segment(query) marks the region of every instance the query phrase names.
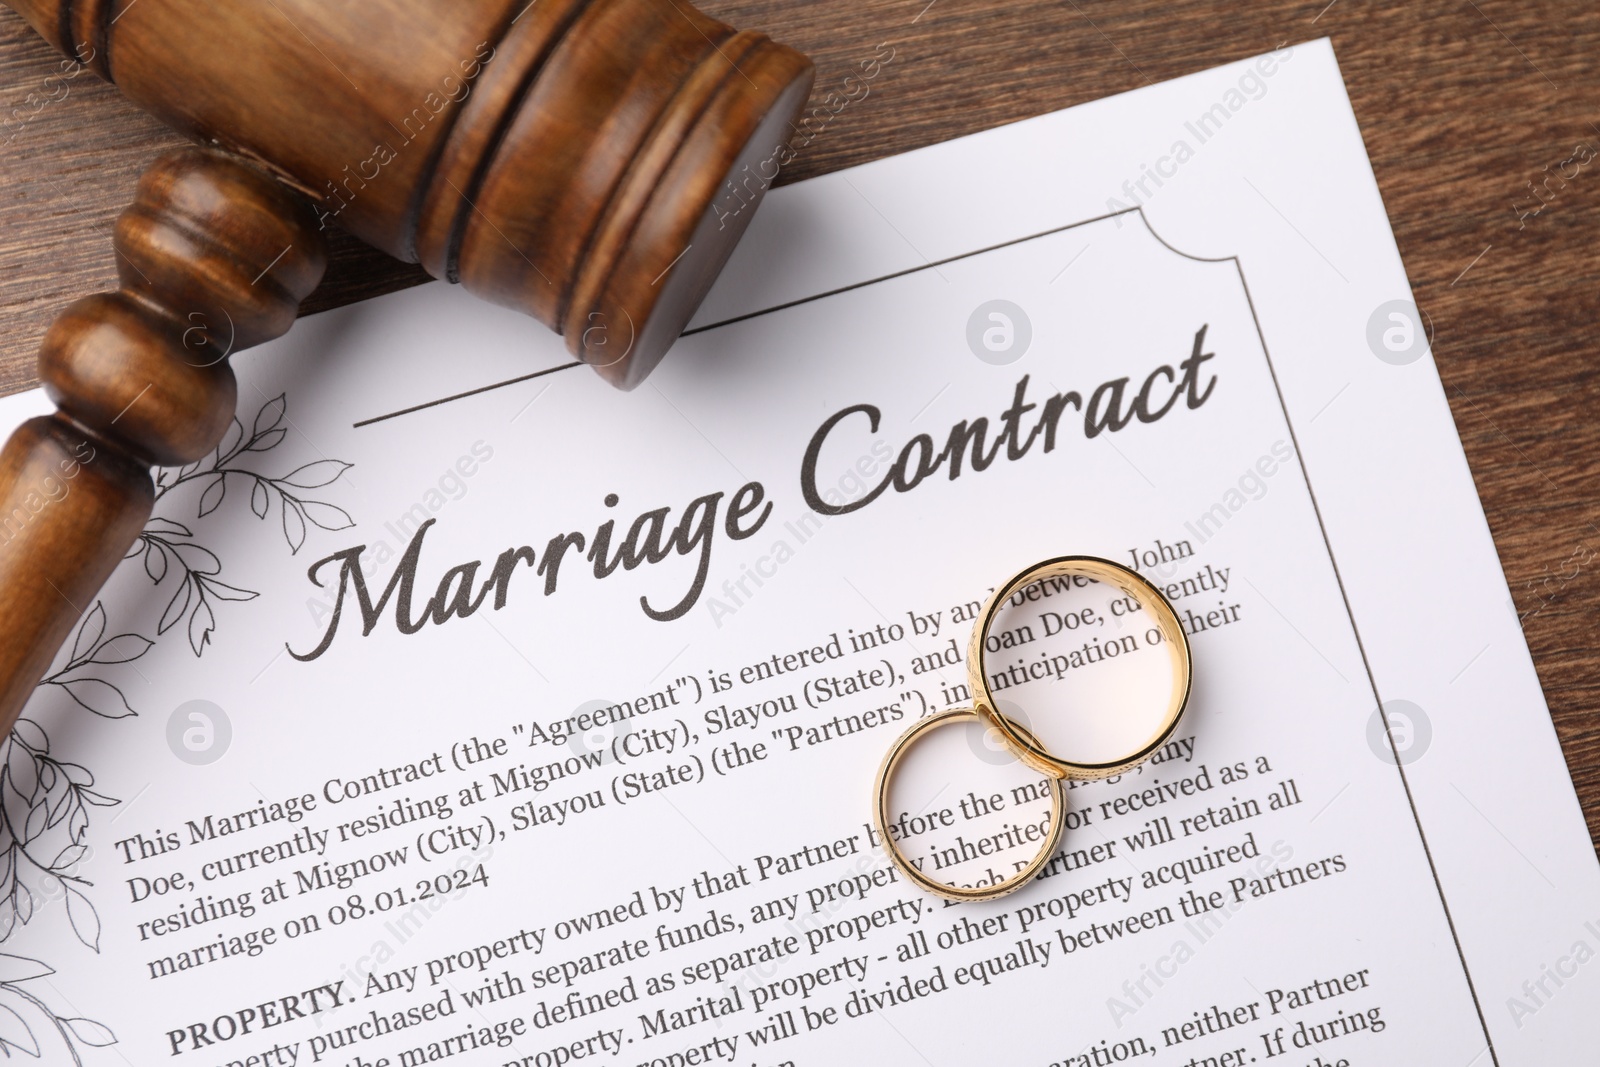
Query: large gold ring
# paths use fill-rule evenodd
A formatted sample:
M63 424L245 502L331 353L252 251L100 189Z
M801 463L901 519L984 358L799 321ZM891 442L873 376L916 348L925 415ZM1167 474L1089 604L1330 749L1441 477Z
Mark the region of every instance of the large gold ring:
M1188 701L1192 682L1189 642L1175 612L1163 594L1138 572L1106 559L1077 555L1051 558L1021 571L992 594L974 627L968 654L969 682L976 709L995 727L1021 761L1039 772L1058 779L1092 780L1108 777L1133 768L1158 751L1173 735ZM1015 594L1040 581L1059 576L1080 576L1111 584L1138 601L1155 618L1171 660L1175 682L1167 711L1154 735L1128 755L1108 762L1080 762L1059 758L1043 746L1033 734L997 711L984 661L988 632L998 612Z
M985 901L1004 896L1022 887L1048 863L1055 850L1065 823L1064 792L1057 777L1047 777L1050 805L1050 824L1040 851L1028 864L1006 879L991 885L964 887L939 881L920 869L903 855L892 833L889 794L893 775L911 747L922 736L941 727L971 719L980 724L986 720L972 708L956 708L939 712L917 721L894 742L883 760L877 775L874 820L883 848L898 869L910 882L939 897L954 901ZM997 715L1019 736L1027 737L1037 746L1037 740L1023 727Z

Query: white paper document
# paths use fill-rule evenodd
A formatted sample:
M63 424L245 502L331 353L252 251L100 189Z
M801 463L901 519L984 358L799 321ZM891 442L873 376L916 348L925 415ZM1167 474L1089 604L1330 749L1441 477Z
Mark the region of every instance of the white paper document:
M155 517L26 708L0 777L0 1044L48 1063L223 1065L971 1065L1550 1065L1589 1057L1600 968L1600 873L1523 638L1330 46L1323 40L776 190L682 342L635 393L615 393L535 324L439 284L302 320L289 337L239 357L240 424L211 458L159 476ZM1021 567L1060 554L1094 554L1137 568L1170 598L1193 647L1194 694L1174 739L1136 772L1066 789L1066 831L1039 879L993 903L949 905L906 884L871 829L872 779L890 742L921 715L970 703L968 641L980 601ZM1002 705L1064 754L1106 755L1168 683L1160 630L1135 604L1096 587L1056 582L1009 607L989 635L986 672ZM922 869L968 886L998 879L1032 856L1048 814L1040 779L976 726L930 736L895 787L896 834ZM49 408L37 392L3 402L6 427Z

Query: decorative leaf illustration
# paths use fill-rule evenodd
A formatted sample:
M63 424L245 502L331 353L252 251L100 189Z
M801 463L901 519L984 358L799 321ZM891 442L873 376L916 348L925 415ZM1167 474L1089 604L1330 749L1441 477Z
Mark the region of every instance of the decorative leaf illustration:
M208 580L204 583L208 592L219 599L239 602L253 600L259 596L258 592L236 588L216 580Z
M9 1059L9 1049L13 1048L37 1059L41 1054L39 1044L27 1022L17 1011L8 1005L0 1003L0 1049L5 1049Z
M104 1047L117 1043L115 1035L109 1028L97 1022L84 1018L62 1018L61 1023L70 1030L74 1037L84 1045L92 1047Z
M282 511L282 517L284 533L292 552L296 554L304 542L306 532L304 519L298 507L294 505L286 497Z
M209 642L211 634L215 627L214 613L202 597L190 618L188 630L190 643L197 657L203 653L204 648Z
M16 846L18 838L25 827L28 816L31 810L31 797L22 794L12 786L9 773L7 771L5 787L0 789L0 813L4 814L6 827L5 842L8 857ZM14 869L7 874L14 875ZM10 876L5 881L10 882Z
M13 731L23 742L29 748L36 752L48 753L49 745L48 738L43 729L30 719L24 718L19 718L13 727Z
M106 618L102 603L97 601L84 618L75 637L69 663L81 663L93 649L106 628Z
M171 599L158 624L158 636L167 632L187 611L192 597L193 582L191 574L185 573L182 581Z
M296 555L307 539L308 525L327 531L343 530L355 525L347 511L327 502L302 498L298 493L331 485L353 466L346 461L324 458L296 467L287 475L272 478L241 464L249 454L269 452L285 440L287 401L282 393L259 408L248 435L236 418L208 463L159 471L156 480L158 501L188 482L204 485L195 508L197 517L206 517L226 503L228 480L241 477L250 481L249 508L258 518L266 519L276 497L286 543ZM198 657L210 643L218 622L213 600L251 600L258 594L220 581L221 564L215 555L195 542L192 530L180 523L165 518L150 520L129 556L142 553L144 569L154 584L161 585L175 570L179 576L156 629L159 637L185 620L190 646Z
M15 955L0 953L0 984L10 984L48 976L55 973L54 969L39 961Z
M88 856L87 836L94 808L116 807L120 801L94 790L95 778L86 767L52 757L49 734L35 719L19 719L0 753L0 943L37 916L62 914L42 906L45 901L64 899L66 917L79 941L97 953L102 932L100 916L86 891L92 884L76 872ZM226 504L230 479L247 479L251 513L265 520L276 500L286 544L294 554L305 544L311 527L332 532L355 525L349 513L334 504L301 495L336 483L352 464L325 458L306 463L277 478L251 469L255 457L270 452L287 440L287 399L281 394L260 406L248 432L236 416L213 454L178 468L161 468L154 472L155 497L158 502L187 484L198 489L198 497L186 497L196 519L208 517ZM194 527L165 515L152 515L125 558L137 558L153 587L167 587L156 629L157 638L183 623L192 652L201 656L217 630L216 602L247 602L260 594L221 580L222 560L197 541ZM60 1015L21 984L55 973L46 963L0 953L0 1053L9 1059L13 1052L64 1063L60 1050L82 1067L78 1047L105 1047L118 1041L112 1030L89 1018ZM156 641L140 632L119 632L110 637L106 609L97 601L80 622L65 662L39 685L53 686L83 708L108 719L136 715L115 675L105 672L148 655Z
M188 538L193 536L192 532L187 526L160 516L149 519L143 532L148 535L153 534L170 538Z
M94 906L82 892L69 883L65 884L68 916L76 934L85 945L97 952L101 929L100 919Z
M274 429L280 425L285 416L287 407L286 394L282 393L270 400L259 410L254 423L252 437L257 440L264 434Z
M144 567L153 584L158 584L164 579L167 572L167 555L163 552L145 550L144 555Z
M64 849L51 864L51 870L68 870L83 859L88 850L88 845L81 843L71 844Z
M114 719L136 715L119 688L113 684L97 678L80 678L57 683L81 706L95 714Z
M202 518L215 510L221 503L224 497L226 489L226 474L217 474L212 480L201 496L198 515Z
M218 455L223 456L230 456L236 453L243 442L243 427L237 417L234 417L218 446Z
M345 510L334 505L316 501L303 501L300 506L306 518L321 529L332 531L345 529L354 525L354 521Z
M82 675L81 671L92 665L102 666L128 663L145 655L154 644L149 639L137 634L125 633L103 638L106 624L103 606L98 601L86 615L75 637L69 661L59 670L43 679L40 684L55 686L63 690L80 706L108 718L123 718L134 714L120 688L100 678ZM48 740L34 724L31 729L38 731L38 741L31 746L41 753L48 753ZM14 745L11 757L14 761L16 749ZM15 776L23 773L18 770L11 773Z
M304 489L319 488L330 484L354 465L343 461L324 459L303 466L277 480L282 484Z
M24 843L30 843L37 839L40 833L46 829L49 812L48 807L43 805L36 805L29 811L24 829L23 838Z
M213 575L220 572L221 564L217 556L209 550L197 544L168 542L167 547L177 558L185 569L198 574Z
M67 1062L62 1053L77 1067L82 1067L83 1062L76 1045L88 1047L105 1047L116 1043L116 1036L108 1027L91 1019L58 1015L39 997L27 991L20 983L52 972L46 967L42 974L0 982L0 1051L9 1059L13 1050L56 1065ZM12 957L27 965L35 962Z
M249 443L246 450L250 451L263 452L267 451L281 443L287 432L282 429L274 429L263 434Z
M38 787L38 774L37 765L31 753L23 745L12 745L7 755L6 768L6 778L11 787L23 798L31 799Z
M128 662L140 658L153 647L154 641L141 635L129 633L114 636L102 642L84 662L106 665L110 665Z

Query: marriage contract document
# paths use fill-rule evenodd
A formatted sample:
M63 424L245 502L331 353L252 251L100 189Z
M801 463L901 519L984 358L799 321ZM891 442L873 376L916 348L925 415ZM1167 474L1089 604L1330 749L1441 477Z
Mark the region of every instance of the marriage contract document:
M159 476L155 516L26 708L0 776L0 1045L45 1063L407 1067L425 1064L819 1067L858 1063L1341 1067L1576 1063L1590 1053L1600 971L1600 874L1512 604L1330 46L1323 40L776 190L684 339L639 390L615 393L533 324L437 284L306 319L290 337L239 357L240 421L214 456ZM1004 900L950 906L905 884L870 824L871 780L890 741L920 716L970 703L968 634L986 593L1023 565L1073 552L1134 566L1169 596L1193 647L1194 695L1177 735L1138 771L1066 789L1065 834L1038 878ZM984 670L999 699L1053 747L1106 745L1105 724L1168 669L1160 632L1133 603L1066 581L1019 598L989 636ZM939 732L907 765L892 832L915 861L952 883L984 885L1033 855L1046 815L1040 781L977 727ZM7 427L48 407L36 392L0 404ZM75 490L66 470L38 491L38 509ZM766 176L751 172L728 186L727 214ZM626 347L628 323L595 323L604 343ZM1099 709L1071 732L1053 708Z

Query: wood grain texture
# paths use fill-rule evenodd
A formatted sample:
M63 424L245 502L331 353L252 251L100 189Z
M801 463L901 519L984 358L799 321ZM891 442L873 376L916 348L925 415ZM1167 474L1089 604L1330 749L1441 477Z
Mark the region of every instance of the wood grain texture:
M1582 142L1600 149L1600 130L1589 122L1600 94L1600 9L1583 0L1470 0L1380 6L1349 0L1228 4L1215 0L933 0L703 0L701 10L732 25L760 28L818 60L817 96L836 89L883 42L893 43L895 58L872 83L871 94L844 107L805 146L782 180L803 178L1253 55L1286 42L1331 35L1418 302L1435 324L1435 356L1592 832L1600 826L1600 498L1594 489L1600 469L1600 369L1591 330L1600 317L1600 166L1549 184L1540 214L1520 221L1517 210ZM56 56L9 11L0 11L0 200L0 391L33 385L33 354L50 318L75 297L116 284L107 239L145 164L179 140L87 73L63 81ZM336 237L328 277L304 310L313 311L418 283L422 272Z
M29 423L0 449L0 735L11 729L72 625L132 544L154 500L149 468L195 463L221 444L238 402L229 353L284 333L325 273L325 230L336 223L369 244L565 332L568 350L621 389L636 386L679 336L747 225L750 213L724 206L724 187L765 159L772 165L745 207L757 202L776 174L776 157L813 86L813 62L756 31L738 31L679 0L484 0L445 8L429 0L389 0L356 8L303 0L215 7L206 0L167 0L116 9L110 0L7 0L64 57L12 118L18 134L50 105L71 99L71 84L91 69L160 121L204 143L164 153L142 173L133 203L118 217L113 245L120 287L71 302L46 332L35 369L58 412Z
M237 408L236 380L226 358L231 350L277 337L294 325L298 305L319 284L325 265L321 233L310 205L264 171L217 149L187 147L164 154L146 169L114 232L120 288L80 297L53 321L41 344L38 372L58 412L26 422L0 449L0 614L10 627L0 642L0 735L9 735L18 715L83 611L144 529L155 499L150 466L179 466L202 459L220 444Z
M39 119L91 70L112 80L123 96L173 129L251 160L312 201L321 227L339 226L375 248L460 284L478 297L522 311L566 336L569 352L624 389L638 384L676 339L749 221L720 207L725 184L739 167L773 157L811 90L811 60L759 33L719 23L683 0L475 0L446 6L433 0L380 0L358 7L305 0L217 5L205 0L116 5L107 0L8 0L8 5L65 56L26 103L21 118Z

